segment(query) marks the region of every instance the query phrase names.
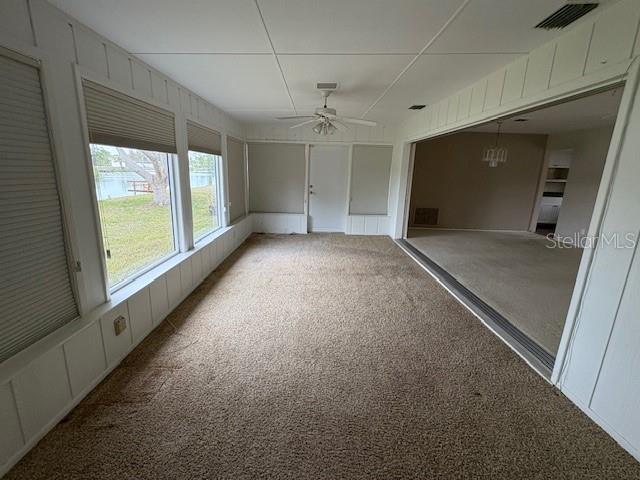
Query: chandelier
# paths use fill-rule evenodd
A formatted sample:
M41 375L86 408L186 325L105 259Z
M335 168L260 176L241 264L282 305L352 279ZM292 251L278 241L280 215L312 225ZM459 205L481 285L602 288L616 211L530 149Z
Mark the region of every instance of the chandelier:
M502 122L503 121L497 121L498 128L496 136L495 145L488 147L484 150L482 161L489 163L489 167L495 168L501 163L506 163L508 154L508 151L506 147L499 147L499 140Z

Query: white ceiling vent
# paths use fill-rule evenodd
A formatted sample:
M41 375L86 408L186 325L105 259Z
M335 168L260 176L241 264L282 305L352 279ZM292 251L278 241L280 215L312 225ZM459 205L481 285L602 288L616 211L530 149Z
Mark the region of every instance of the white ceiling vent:
M550 30L553 29L561 29L566 27L591 11L597 7L600 4L596 2L583 3L571 2L562 7L535 26L535 28Z
M316 86L317 89L323 91L332 91L337 89L337 83L325 82L318 82Z

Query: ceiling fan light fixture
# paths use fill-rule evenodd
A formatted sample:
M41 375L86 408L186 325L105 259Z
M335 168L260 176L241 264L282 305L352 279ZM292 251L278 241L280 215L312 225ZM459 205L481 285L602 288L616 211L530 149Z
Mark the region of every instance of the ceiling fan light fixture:
M313 131L318 134L322 134L322 128L323 124L322 123L318 123L313 127Z

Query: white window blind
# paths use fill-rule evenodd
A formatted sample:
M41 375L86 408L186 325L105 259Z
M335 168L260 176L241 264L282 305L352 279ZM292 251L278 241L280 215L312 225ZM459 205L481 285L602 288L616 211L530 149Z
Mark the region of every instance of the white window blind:
M231 137L227 137L227 155L228 177L229 192L230 212L230 221L233 222L246 214L245 207L246 168L244 158L244 152L245 146L244 142L235 139Z
M90 143L169 153L177 153L175 137L175 126L173 114L167 111L152 105L85 79L83 84Z
M217 155L221 155L221 134L215 131L198 125L192 122L187 122L188 148L193 151Z
M0 363L78 316L70 279L63 229L62 216L51 149L39 72L37 66L0 54Z

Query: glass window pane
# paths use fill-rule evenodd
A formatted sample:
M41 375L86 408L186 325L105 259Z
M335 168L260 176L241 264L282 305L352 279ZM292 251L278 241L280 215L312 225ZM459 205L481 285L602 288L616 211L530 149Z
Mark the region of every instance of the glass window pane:
M91 144L91 150L98 203L104 244L106 251L108 277L110 288L175 252L175 248L169 166L169 154L103 145Z
M217 169L219 156L215 155L197 152L193 151L189 151L189 166L191 190L194 241L196 241L207 235L217 229L220 225L218 212L219 212L217 189L218 181Z

